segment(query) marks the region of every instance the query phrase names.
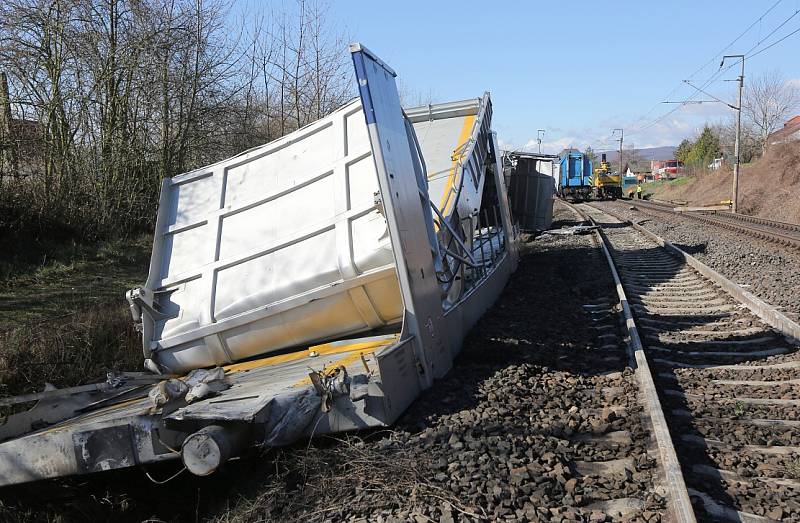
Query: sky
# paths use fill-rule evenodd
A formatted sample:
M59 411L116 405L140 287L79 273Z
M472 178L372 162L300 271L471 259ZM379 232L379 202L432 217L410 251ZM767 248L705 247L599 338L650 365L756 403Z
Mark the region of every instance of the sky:
M663 104L664 100L709 99L681 81L688 78L700 85L718 72L721 54L747 54L744 79L775 70L800 86L800 32L755 56L760 50L800 27L800 0L718 1L592 1L548 2L403 0L399 1L357 0L332 0L329 6L330 21L373 51L396 70L403 86L422 97L444 102L476 97L490 90L493 104L493 126L504 147L536 150L537 129L544 129L543 152L556 153L566 146L604 150L619 147L612 129L623 127L626 147L632 144L637 148L673 145L701 130L704 122L715 123L733 118L734 111L721 103ZM707 85L707 92L735 103L736 82L738 64Z

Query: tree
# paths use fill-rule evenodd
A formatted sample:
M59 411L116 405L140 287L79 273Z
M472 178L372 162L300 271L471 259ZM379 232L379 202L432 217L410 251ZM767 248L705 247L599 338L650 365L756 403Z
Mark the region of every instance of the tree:
M15 171L27 174L24 183L15 184L15 194L25 187L25 200L6 191L0 175L0 207L11 204L41 229L44 220L85 238L127 234L152 227L160 179L209 164L292 131L331 112L355 95L352 68L346 50L347 35L328 23L327 7L322 0L301 0L267 10L257 2L255 16L243 17L241 31L231 29L229 0L0 0L0 63L8 78L10 97L0 96L0 155L6 159L19 140L9 142L9 122L34 123L37 161L32 170L29 155L14 155L27 163ZM3 161L0 169L3 173L15 162Z
M742 105L742 112L747 124L752 126L756 130L761 142L762 150L766 148L768 135L777 129L800 105L800 88L787 80L779 71L771 71L755 77L747 84Z
M693 144L687 157L686 164L692 165L703 168L707 165L716 157L720 150L719 137L710 126L706 125L701 133Z
M693 145L691 141L687 139L683 139L675 151L675 155L676 159L684 164L688 164L689 154L691 153L692 145Z
M729 118L713 126L712 130L718 137L720 145L720 152L727 158L732 161L735 149L736 117L732 113ZM762 153L762 142L757 131L752 126L742 125L741 131L740 150L740 161L747 164Z
M274 138L292 131L322 117L355 96L352 78L352 67L344 52L349 37L326 22L328 18L328 6L321 2L310 0L297 0L295 11L272 12L268 21L256 16L250 31L250 39L244 53L247 80L245 92L250 101L248 115L260 129L260 133Z
M17 168L16 155L16 149L13 143L14 138L11 131L12 123L11 125L12 118L7 76L5 72L0 71L0 186L6 171L10 174L14 174Z
M437 95L434 90L430 88L426 91L417 90L411 87L398 77L397 80L398 91L402 108L406 108L415 107L419 107L436 103L439 101Z
M622 151L622 165L635 163L639 161L639 157L633 143L630 146Z

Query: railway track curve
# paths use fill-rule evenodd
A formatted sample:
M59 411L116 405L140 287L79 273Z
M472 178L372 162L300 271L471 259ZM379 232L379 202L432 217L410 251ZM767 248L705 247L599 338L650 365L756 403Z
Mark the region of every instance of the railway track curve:
M642 397L650 417L670 497L671 514L678 521L743 521L750 522L800 520L800 380L799 325L692 257L640 227L590 205L584 204L572 207L587 220L602 227L601 237L624 311Z

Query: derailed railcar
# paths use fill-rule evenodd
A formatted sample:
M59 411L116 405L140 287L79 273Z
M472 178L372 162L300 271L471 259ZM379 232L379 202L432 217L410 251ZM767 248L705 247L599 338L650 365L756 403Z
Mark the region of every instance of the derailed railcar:
M128 293L132 313L141 330L147 368L154 372L112 375L103 383L1 400L7 405L35 401L35 408L8 418L0 428L0 485L142 465L178 458L195 474L206 475L248 447L284 445L310 435L391 424L419 393L448 371L467 331L496 299L517 263L516 244L495 134L491 130L491 102L488 94L473 100L402 111L393 70L357 43L351 47L360 98L327 117L281 139L210 166L164 181L150 270L145 286Z
M555 187L553 174L558 157L553 155L518 152L506 152L505 177L509 192L510 206L516 224L523 232L536 233L549 229L552 222Z

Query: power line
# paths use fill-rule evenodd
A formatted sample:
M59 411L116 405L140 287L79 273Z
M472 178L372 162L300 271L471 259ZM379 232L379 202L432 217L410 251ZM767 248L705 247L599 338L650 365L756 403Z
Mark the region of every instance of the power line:
M767 35L759 41L744 53L745 58L749 59L763 52L796 33L797 31L792 32L764 48L752 53L756 49L791 20L800 13L800 9L796 9L793 13ZM740 64L741 60L737 60L730 63L727 67L721 68L717 71L703 84L702 88L706 87L712 83L723 74L732 68Z
M800 32L800 26L799 28L786 35L768 46L749 56L748 59L756 56L767 50L797 33Z
M757 43L744 53L745 58L751 58L763 52L797 32L797 31L790 33L777 41L751 55L751 53L770 37L783 27L783 26L800 13L800 9L798 9L774 29L766 36L758 41ZM713 75L711 80L707 82L704 86L706 86L721 75L740 63L740 59L733 62L725 68L722 68Z
M764 48L752 54L750 54L797 15L800 14L800 9L796 9L793 13L770 32L769 34L762 38L745 53L746 58L750 58L756 56L800 31L800 29L794 31L788 34ZM658 117L652 121L640 127L633 127L629 134L632 134L649 129L656 125L683 107L686 103L690 103L698 93L696 91L686 99L684 104L678 105L666 113ZM740 61L736 61L725 67L718 70L711 75L703 84L701 89L705 89L718 78L733 67L740 63ZM780 0L773 5L730 44L724 48L722 52L726 50L737 41L755 25L760 20L780 3ZM695 74L704 68L721 54L718 54L694 73ZM676 87L670 94L674 93L677 89Z
M800 9L796 9L793 14L786 19L765 37L760 40L744 54L748 55L776 32L780 29L793 18L800 13Z
M652 121L640 127L634 127L630 132L630 134L640 133L651 128L660 123L668 117L685 106L695 101L694 99L700 92L695 92L688 97L683 103L678 105L666 113L658 117ZM702 85L702 89L705 89L719 77L733 67L739 64L742 60L737 60L730 65L716 72ZM792 36L800 31L799 28L784 36L778 40L750 55L746 55L746 58L754 57ZM754 50L758 46L754 46L750 51Z
M782 2L782 0L778 0L763 13L733 40L717 53L708 61L701 66L691 74L686 78L690 80L696 75L712 63L726 51L746 34L758 23L776 7ZM668 99L681 88L682 83L678 83L663 99ZM639 119L639 121L643 120L657 108L662 104L657 103ZM667 113L670 114L677 110L680 106ZM634 126L634 132L636 129Z
M686 79L690 80L700 71L712 63L748 32L778 5L780 4L782 0L777 0L774 4L732 41L702 66ZM767 35L766 39L771 35Z

